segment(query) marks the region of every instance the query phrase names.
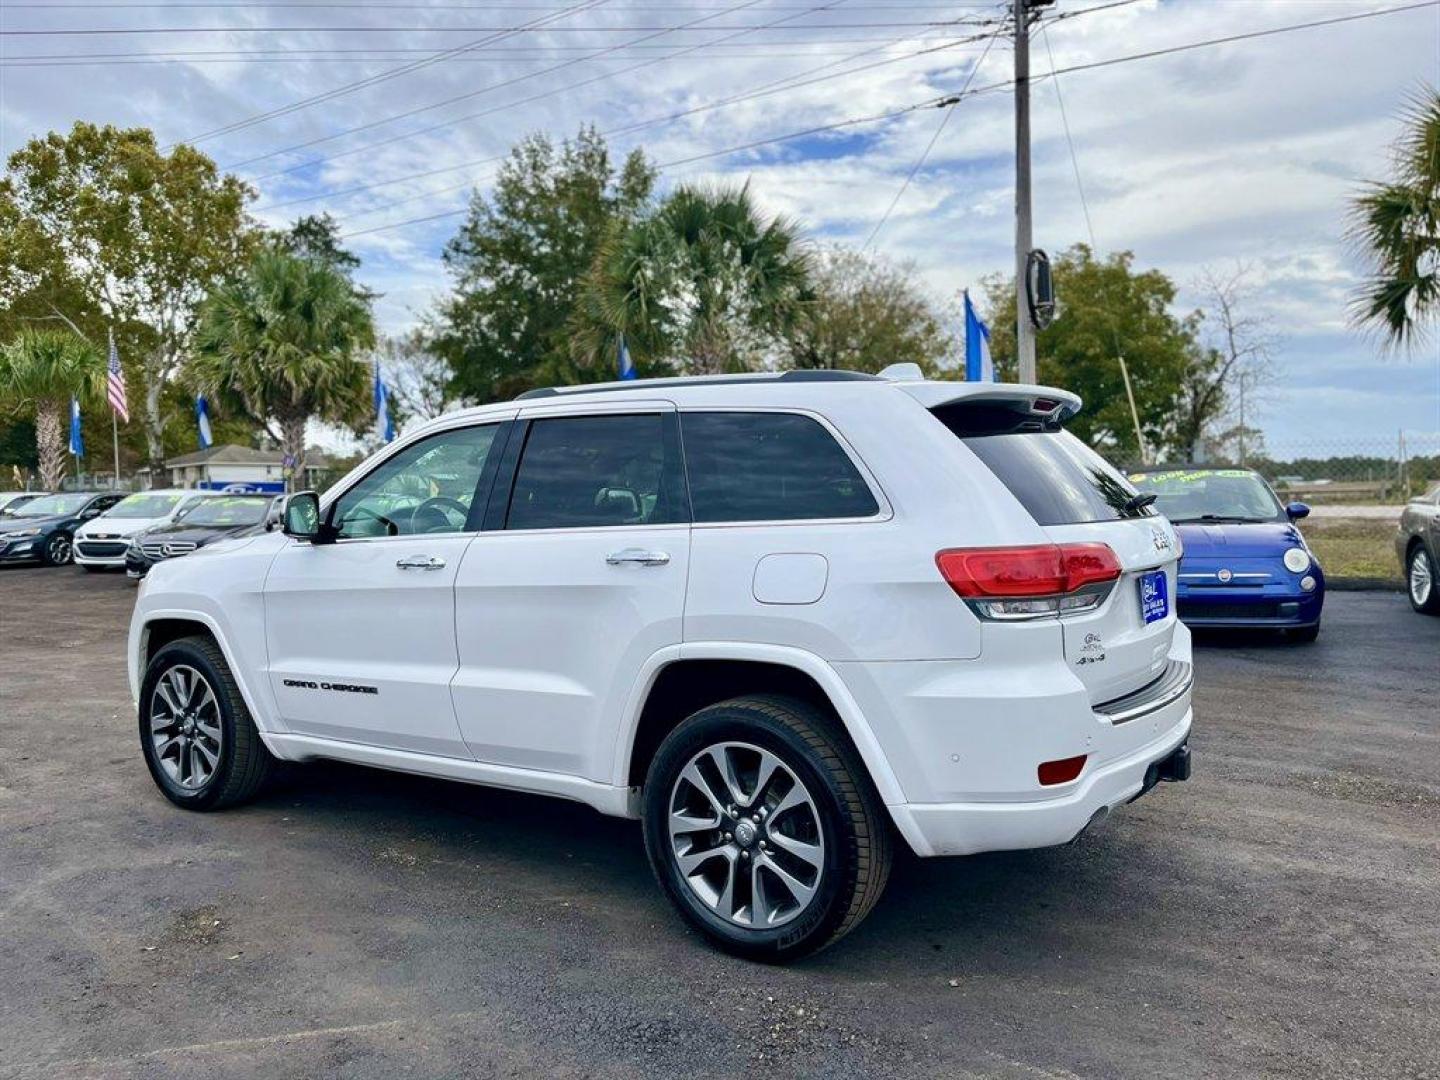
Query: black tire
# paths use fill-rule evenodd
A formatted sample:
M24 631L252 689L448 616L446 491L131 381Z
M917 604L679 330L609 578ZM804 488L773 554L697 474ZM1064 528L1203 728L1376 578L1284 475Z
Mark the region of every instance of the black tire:
M665 893L690 925L726 952L764 962L787 962L819 950L839 939L862 921L880 897L889 874L894 843L885 811L860 760L828 715L800 701L782 697L743 696L708 707L685 719L661 744L649 768L645 782L643 812L645 840L651 865ZM725 920L702 900L681 873L668 825L677 779L690 761L707 748L728 742L741 742L773 753L812 796L824 845L823 866L810 901L786 922L771 929L753 929Z
M1408 555L1405 566L1406 592L1412 607L1418 613L1433 615L1440 614L1440 573L1437 569L1435 561L1430 555L1423 543L1416 543ZM1410 584L1412 569L1418 559L1423 559L1429 571L1429 579L1431 583L1428 594L1423 602L1418 601Z
M220 649L209 637L195 636L171 642L159 650L147 666L140 693L139 731L143 754L153 780L167 798L181 808L198 811L219 810L245 802L257 792L278 764L263 743ZM206 782L190 790L177 783L161 766L151 734L150 720L158 683L168 670L183 664L200 672L216 695L222 737L218 762Z
M73 559L73 541L69 533L57 532L47 537L42 546L40 556L41 562L46 566L59 566L69 564Z
M1321 625L1317 623L1312 626L1287 631L1287 635L1290 641L1298 643L1312 643L1317 640Z

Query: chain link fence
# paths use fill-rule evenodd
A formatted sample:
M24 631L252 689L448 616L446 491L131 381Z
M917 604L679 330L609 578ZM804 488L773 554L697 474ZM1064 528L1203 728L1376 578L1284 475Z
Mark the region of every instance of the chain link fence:
M1230 447L1229 462L1210 461L1256 468L1283 495L1320 505L1341 503L1354 505L1399 504L1440 482L1440 432L1404 432L1390 438L1316 438L1300 440L1261 440L1253 447Z

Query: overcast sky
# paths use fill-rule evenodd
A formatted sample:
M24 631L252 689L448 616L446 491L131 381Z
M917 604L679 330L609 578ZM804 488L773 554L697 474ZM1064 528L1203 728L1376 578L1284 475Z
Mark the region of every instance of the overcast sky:
M276 2L0 0L0 153L78 120L154 127L162 144L189 139L259 189L253 212L271 225L326 209L342 221L387 330L411 326L447 283L438 257L474 184L485 189L496 158L528 131L564 136L593 122L620 152L639 145L665 167L662 180L748 180L763 206L795 216L816 238L865 243L944 117L936 108L795 138L777 138L998 83L1010 76L1013 52L1003 34L989 47L999 3L878 0L695 0L681 5L649 0L280 0ZM1088 236L1055 88L1060 84L1099 249L1134 251L1138 266L1159 268L1181 284L1180 311L1201 303L1191 286L1204 268L1254 267L1255 308L1269 317L1278 336L1274 385L1258 418L1276 451L1392 445L1399 430L1440 434L1440 341L1412 357L1387 357L1346 326L1345 309L1360 267L1342 240L1345 198L1364 179L1382 174L1401 102L1423 80L1440 83L1440 5L1073 72L1033 87L1036 243L1055 252ZM960 103L873 245L887 256L915 262L938 301L1013 263L1013 98L1001 88ZM1063 68L1287 25L1400 6L1413 0L1138 0L1099 11L1109 0L1061 0L1032 53L1035 73ZM472 43L476 49L399 74L396 69ZM701 107L774 85L778 92L709 109ZM250 122L325 93L333 97Z

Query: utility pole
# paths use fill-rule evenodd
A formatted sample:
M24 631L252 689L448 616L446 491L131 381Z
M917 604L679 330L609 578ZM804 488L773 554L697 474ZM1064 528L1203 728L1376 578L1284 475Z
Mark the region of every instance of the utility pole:
M1030 315L1030 299L1028 293L1028 260L1033 245L1032 220L1029 85L1029 44L1028 11L1032 0L1014 0L1015 38L1014 78L1016 151L1016 297L1018 378L1020 383L1034 384L1037 380L1034 328Z

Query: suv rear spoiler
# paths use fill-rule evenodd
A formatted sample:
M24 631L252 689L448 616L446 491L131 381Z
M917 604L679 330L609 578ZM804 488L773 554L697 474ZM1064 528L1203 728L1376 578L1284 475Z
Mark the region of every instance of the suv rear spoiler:
M1073 416L1080 411L1083 402L1076 394L1056 388L1023 384L973 383L936 381L910 382L897 381L894 385L908 393L931 411L953 404L983 402L1017 407L1041 417L1058 422Z

